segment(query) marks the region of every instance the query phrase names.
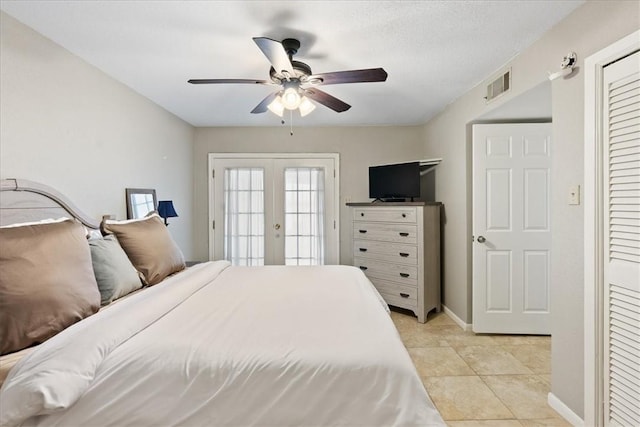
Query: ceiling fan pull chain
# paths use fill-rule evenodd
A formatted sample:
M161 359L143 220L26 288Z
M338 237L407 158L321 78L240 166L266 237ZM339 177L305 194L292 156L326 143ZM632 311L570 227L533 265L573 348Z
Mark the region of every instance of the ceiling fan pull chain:
M293 110L289 110L290 112L290 135L293 136Z

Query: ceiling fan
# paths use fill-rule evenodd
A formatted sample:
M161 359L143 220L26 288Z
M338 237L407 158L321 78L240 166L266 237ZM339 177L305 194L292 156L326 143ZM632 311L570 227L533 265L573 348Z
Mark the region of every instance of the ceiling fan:
M315 109L315 105L308 99L313 100L337 112L347 111L352 106L316 87L324 85L366 82L379 82L387 80L387 72L382 68L376 68L313 74L311 69L307 64L292 59L300 47L300 43L297 39L289 38L285 39L281 42L264 37L253 37L254 41L272 65L269 72L270 80L241 79L190 79L187 83L196 84L255 84L280 86L279 90L267 96L250 112L254 114L263 113L269 110L281 117L285 109L290 110L299 109L301 115L305 116Z

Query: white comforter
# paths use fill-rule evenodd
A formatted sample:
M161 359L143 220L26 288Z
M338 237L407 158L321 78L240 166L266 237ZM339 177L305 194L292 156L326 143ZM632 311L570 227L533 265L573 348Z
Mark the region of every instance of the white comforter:
M0 391L0 425L57 426L342 426L445 425L429 399L407 353L375 289L357 268L341 266L309 267L230 267L225 261L197 265L75 325L42 345L13 369Z

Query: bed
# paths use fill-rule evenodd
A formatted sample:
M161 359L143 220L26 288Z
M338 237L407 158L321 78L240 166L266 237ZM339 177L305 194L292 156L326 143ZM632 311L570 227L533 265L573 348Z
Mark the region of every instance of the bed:
M0 390L0 425L13 426L127 426L441 426L445 424L432 404L388 314L385 303L359 269L347 266L295 267L274 266L256 267L236 267L223 260L189 267L116 301L24 352L18 361L10 370ZM61 209L84 224L88 230L100 225L80 212L60 194L42 185L18 180L2 181L1 224L59 216Z

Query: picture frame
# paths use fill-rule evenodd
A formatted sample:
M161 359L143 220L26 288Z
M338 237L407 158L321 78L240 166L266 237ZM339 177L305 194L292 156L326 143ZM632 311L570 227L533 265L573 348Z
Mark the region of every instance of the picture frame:
M155 189L133 188L125 188L126 202L126 209L127 219L134 219L143 218L151 212L156 210L158 203Z

